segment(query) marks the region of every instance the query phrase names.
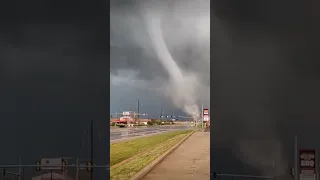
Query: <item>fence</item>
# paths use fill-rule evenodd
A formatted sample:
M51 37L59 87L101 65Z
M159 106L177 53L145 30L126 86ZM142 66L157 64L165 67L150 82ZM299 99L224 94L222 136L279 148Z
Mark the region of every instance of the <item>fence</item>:
M39 179L54 180L74 179L77 180L91 180L91 175L92 171L98 171L106 176L109 170L109 166L105 165L104 166L92 165L93 166L81 164L76 165L75 163L71 165L57 166L52 165L48 166L44 165L0 165L0 180L30 180L33 178ZM99 179L99 173L95 173L95 177L92 179ZM41 170L38 168L42 168Z

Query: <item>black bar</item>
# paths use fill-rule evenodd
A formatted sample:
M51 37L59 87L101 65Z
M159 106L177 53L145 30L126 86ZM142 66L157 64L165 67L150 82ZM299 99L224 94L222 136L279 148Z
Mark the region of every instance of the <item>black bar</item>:
M94 128L93 124L93 120L91 120L91 133L90 137L91 137L90 145L91 151L90 149L91 153L91 159L90 157L91 161L91 165L93 165L93 155L94 147L93 143L94 145L93 138L93 132ZM90 175L90 180L93 180L93 168L91 168Z

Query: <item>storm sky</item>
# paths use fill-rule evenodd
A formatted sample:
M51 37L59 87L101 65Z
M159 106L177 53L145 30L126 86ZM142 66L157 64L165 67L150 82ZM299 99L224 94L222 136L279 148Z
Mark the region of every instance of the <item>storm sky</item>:
M18 163L18 156L11 153L22 155L24 164L33 164L42 157L59 157L63 156L72 157L88 158L88 134L88 126L91 120L95 120L95 139L100 135L100 141L96 140L96 147L100 149L96 153L98 164L105 164L108 156L109 130L108 118L109 114L109 44L108 24L109 18L109 7L107 3L96 1L88 3L81 1L12 1L1 4L0 19L0 65L1 69L0 108L0 116L1 122L0 129L1 143L0 158L1 164L10 163ZM33 168L25 171L27 173L34 170ZM106 172L101 178L107 178Z
M217 158L213 167L222 172L253 172L243 170L242 166L252 168L263 174L270 173L271 159L276 159L279 166L277 174L283 174L291 164L293 135L299 133L302 137L302 146L308 148L320 148L317 143L319 120L318 106L320 98L319 75L319 3L315 1L293 1L289 3L265 1L241 1L225 0L220 2L212 1L212 11L209 17L209 1L180 0L167 2L161 1L147 1L112 0L110 6L110 34L108 34L109 6L106 2L93 1L89 3L78 1L71 2L59 1L49 2L35 0L33 5L26 1L17 2L11 1L1 6L0 61L1 72L0 105L0 115L1 119L0 134L2 138L0 158L3 163L16 160L9 155L13 153L23 154L26 163L32 163L42 156L79 156L87 158L88 136L84 135L90 120L94 119L97 125L97 134L101 133L99 144L100 160L106 159L107 155L109 104L111 112L126 110L136 110L136 99L140 98L141 110L157 117L162 107L165 113L173 111L181 114L163 87L168 81L168 74L158 60L146 28L144 10L161 16L163 36L174 59L182 70L192 72L200 79L196 98L199 104L209 105L209 99L211 95L211 111L214 115L211 157ZM209 40L211 40L211 55L209 51ZM209 94L210 87L214 94ZM211 24L211 35L208 31ZM85 142L82 148L81 141Z
M141 102L140 112L146 112L151 116L159 116L162 108L165 115L185 115L182 109L174 105L172 98L167 96L164 86L169 80L168 74L166 70L161 64L158 59L147 28L146 18L152 19L151 15L158 14L161 18L161 27L165 42L173 58L178 64L180 68L186 71L195 73L199 78L198 92L195 94L198 105L204 104L205 108L209 106L209 98L210 54L209 50L210 46L210 19L209 0L202 0L197 2L186 0L178 0L170 2L163 1L159 2L155 1L119 1L111 0L110 27L110 62L110 87L111 91L110 96L110 107L112 113L128 110L137 111L137 98ZM150 14L145 14L146 10Z
M293 167L293 141L295 133L301 136L301 148L313 148L318 149L320 145L317 139L319 135L319 103L320 95L319 76L319 1L291 1L290 3L277 1L240 1L226 0L220 2L212 1L211 22L211 36L211 113L215 115L212 130L212 142L211 157L217 161L212 162L212 167L217 171L228 173L253 173L255 169L257 174L270 175L289 176L288 169Z

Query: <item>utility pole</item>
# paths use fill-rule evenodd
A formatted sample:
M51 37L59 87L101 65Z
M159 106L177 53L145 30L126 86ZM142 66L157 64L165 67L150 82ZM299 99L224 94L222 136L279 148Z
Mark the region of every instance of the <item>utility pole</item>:
M300 179L299 176L299 151L298 153L299 148L298 135L296 135L294 141L294 180L298 180Z
M91 137L90 145L91 151L90 149L91 154L91 158L90 156L91 161L91 165L93 165L93 160L94 156L93 158L94 152L94 143L93 138L94 140L93 135L94 127L93 120L91 120L91 130L90 135L91 133L90 137ZM93 180L93 167L90 172L90 180Z
M137 114L138 112L137 116L137 120L138 124L140 124L139 121L140 107L140 102L138 98L137 103Z
M79 158L77 158L77 162L76 163L77 166L76 169L77 167L76 172L76 180L79 180Z
M20 164L18 172L19 176L18 179L21 180L22 170L22 166L21 168L22 162L22 157L20 154L19 159L19 166Z

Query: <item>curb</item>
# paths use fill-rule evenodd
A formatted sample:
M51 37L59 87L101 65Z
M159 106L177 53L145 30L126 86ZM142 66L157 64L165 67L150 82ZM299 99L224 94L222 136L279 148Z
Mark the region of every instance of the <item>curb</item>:
M136 174L131 178L129 179L132 180L139 180L149 173L153 168L163 160L185 141L186 140L196 131L193 131L190 133L180 141L168 150L163 154L156 159Z

